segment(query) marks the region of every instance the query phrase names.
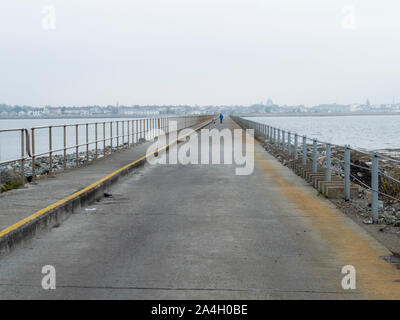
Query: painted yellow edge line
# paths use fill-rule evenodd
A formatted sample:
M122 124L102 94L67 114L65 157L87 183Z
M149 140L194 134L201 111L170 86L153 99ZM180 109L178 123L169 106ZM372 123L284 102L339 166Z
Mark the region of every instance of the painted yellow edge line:
M4 229L0 233L0 239L16 229L31 221L49 211L77 197L89 190L93 189L105 181L109 180L112 177L134 165L152 155L158 152L165 150L180 139L186 137L191 134L186 134L186 135L179 137L172 142L150 153L145 155L134 161L111 173L104 177L81 190L78 191L42 209L37 211L31 215ZM192 130L196 131L206 126L212 122L210 121Z

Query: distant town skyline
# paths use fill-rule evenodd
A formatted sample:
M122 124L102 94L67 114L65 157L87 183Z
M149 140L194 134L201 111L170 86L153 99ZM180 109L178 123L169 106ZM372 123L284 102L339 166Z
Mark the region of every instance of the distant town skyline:
M16 118L21 117L34 118L53 117L57 118L80 117L102 117L106 116L117 117L143 117L161 115L188 115L211 114L225 113L232 114L290 114L335 113L396 113L400 114L400 103L396 104L371 104L368 99L365 104L350 104L346 105L334 104L322 104L311 107L305 107L304 105L290 106L273 104L271 98L265 103L260 103L247 106L218 106L162 105L142 106L138 105L132 106L116 105L100 106L96 105L75 107L67 106L49 106L41 107L0 105L0 118Z
M241 104L237 103L229 104L219 104L215 103L200 105L202 104L195 104L183 103L179 104L161 103L160 104L154 103L143 104L133 103L120 103L120 101L116 101L115 103L107 104L100 104L92 103L79 105L57 104L50 104L48 103L36 105L31 104L9 103L0 100L0 105L19 106L29 106L35 108L45 108L46 106L53 107L62 107L79 108L89 106L97 106L104 107L111 106L116 107L123 106L127 107L136 106L144 107L151 106L186 106L191 107L196 106L196 107L219 106L235 106L248 107L258 104L268 106L274 105L283 106L303 106L306 108L310 108L321 105L390 105L398 104L395 97L393 97L384 102L376 102L375 100L368 97L361 101L355 102L340 103L334 102L321 102L313 105L309 105L302 103L288 104L284 103L280 103L270 97L263 100L252 99L255 101L248 104Z

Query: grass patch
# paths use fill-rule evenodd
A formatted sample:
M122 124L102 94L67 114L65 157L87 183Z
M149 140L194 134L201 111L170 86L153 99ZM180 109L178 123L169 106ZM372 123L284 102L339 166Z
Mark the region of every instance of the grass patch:
M17 181L6 181L5 184L0 186L0 193L2 193L10 190L20 188L18 187L22 186L22 183Z

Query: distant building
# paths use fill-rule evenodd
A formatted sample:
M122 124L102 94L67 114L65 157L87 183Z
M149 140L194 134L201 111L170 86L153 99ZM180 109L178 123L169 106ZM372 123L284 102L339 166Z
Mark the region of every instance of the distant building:
M42 116L43 112L42 110L31 110L33 111L29 111L28 114L30 116L34 117L38 117Z
M350 106L350 112L356 112L361 110L362 109L360 105L356 104L354 104Z

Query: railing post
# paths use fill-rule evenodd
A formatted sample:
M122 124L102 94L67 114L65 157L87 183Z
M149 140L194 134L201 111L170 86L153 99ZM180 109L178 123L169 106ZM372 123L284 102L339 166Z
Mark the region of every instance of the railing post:
M294 139L294 159L297 160L298 160L298 135L296 132Z
M32 161L31 163L32 167L32 183L36 183L36 179L35 156L35 130L33 127L31 130L32 139L31 142Z
M134 143L137 144L139 139L139 136L138 123L139 120L135 120L134 123L135 121L135 134L136 132L135 136Z
M346 201L350 200L350 163L351 159L350 154L350 149L348 145L345 146L344 163L344 172L345 192L345 199Z
M20 169L21 181L23 187L25 183L24 165L25 151L25 142L24 129L21 129L21 156L20 165Z
M307 151L306 136L303 136L302 151L302 164L305 165L306 165L307 161Z
M129 120L126 121L127 125L127 148L129 148L130 144L130 125Z
M99 158L98 157L98 124L99 123L95 122L95 159Z
M53 174L52 173L52 126L49 126L49 175Z
M317 167L318 169L317 164L317 139L314 138L313 141L313 165L312 170L315 174L317 171Z
M75 127L75 135L76 135L75 139L76 145L75 144L76 156L75 158L76 162L76 166L79 166L79 146L78 148L79 142L79 131L78 124L76 124Z
M87 164L89 161L89 142L88 144L89 140L89 125L90 124L86 123L86 160Z
M124 148L125 140L125 127L124 122L126 121L122 120L121 123L122 138L122 142L121 147Z
M111 120L110 125L110 154L112 154L113 150L113 135L112 130L113 126L113 122Z
M135 121L137 120L132 120L132 146L136 145L135 144L135 134L136 136Z
M378 203L379 187L379 157L378 153L375 152L372 157L372 162L371 183L371 189L372 195L371 200L371 206L373 221L377 223L379 211Z
M143 138L143 133L145 129L145 121L144 119L140 119L139 121L140 123L140 127L139 140Z
M66 143L66 125L64 125L63 128L63 157L64 159L63 164L64 170L66 169L67 161L67 157L66 152L67 154Z
M117 141L116 139L117 144L116 147L117 151L119 151L119 122L117 119L116 124L116 137Z
M281 136L281 131L282 130L278 129L278 138L277 145L279 149L281 142L280 134Z
M328 142L326 145L326 166L325 177L326 181L330 182L331 180L331 146Z
M274 133L275 131L273 127L270 128L271 132L271 139L272 143L275 143L275 134Z
M285 130L282 130L282 143L281 145L283 152L285 148L285 132L286 134Z
M291 134L292 133L288 132L288 149L287 147L289 158L291 155Z
M106 153L106 122L103 122L103 154L105 157Z

